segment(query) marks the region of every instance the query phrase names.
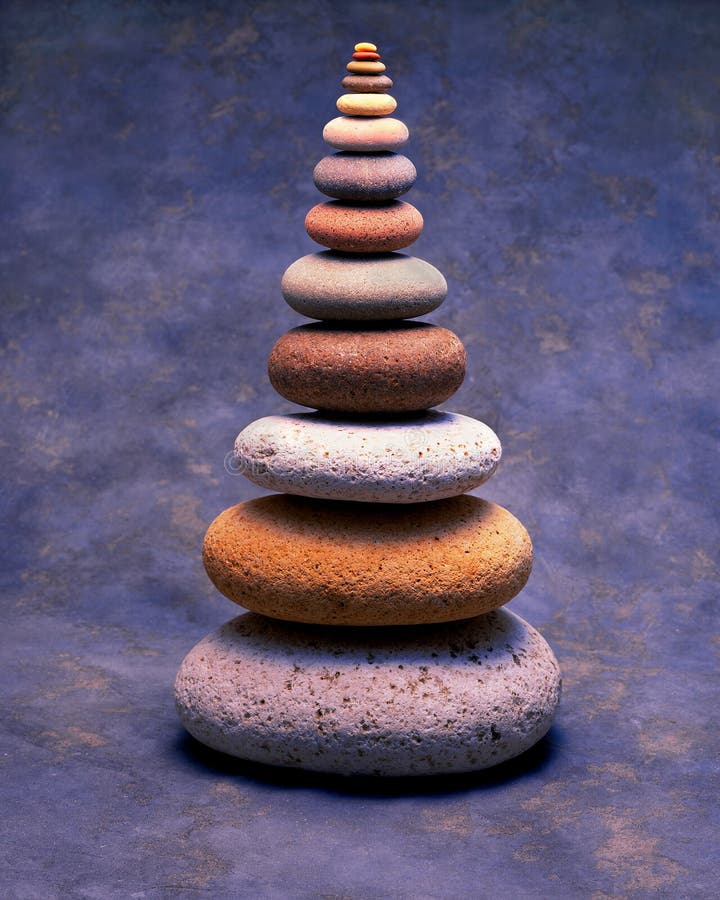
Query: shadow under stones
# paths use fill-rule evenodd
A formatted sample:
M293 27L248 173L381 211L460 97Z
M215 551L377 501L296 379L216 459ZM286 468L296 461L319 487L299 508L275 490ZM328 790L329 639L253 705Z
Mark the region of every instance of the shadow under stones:
M523 778L540 774L561 754L564 741L562 730L555 723L543 739L519 756L491 768L467 773L392 777L368 776L344 776L269 765L240 759L208 748L183 730L174 745L174 753L190 764L195 770L222 775L234 776L268 786L286 789L311 789L337 794L384 798L450 794L473 790L492 789Z

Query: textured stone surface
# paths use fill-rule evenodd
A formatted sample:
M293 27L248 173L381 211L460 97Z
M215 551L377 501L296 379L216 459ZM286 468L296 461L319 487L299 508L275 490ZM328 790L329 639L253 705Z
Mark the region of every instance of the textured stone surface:
M502 507L469 495L409 507L380 504L341 503L275 494L233 506L217 516L206 533L203 549L204 567L218 590L243 607L281 619L337 625L395 625L439 622L470 617L503 606L525 585L532 565L532 546L524 526Z
M313 180L319 190L329 196L343 200L358 201L381 201L393 199L403 194L411 188L415 181L417 174L414 164L406 156L388 152L360 154L346 151L325 157L318 162L313 173Z
M233 619L198 644L183 661L175 683L176 704L184 726L198 739L217 750L260 762L327 772L389 776L463 772L494 765L522 753L548 732L560 698L560 677L555 657L543 637L520 617L504 610L455 624L426 628L382 630L322 629L279 623L251 613Z
M326 124L323 131L323 140L335 149L361 152L384 151L392 151L406 143L409 137L409 130L403 121L392 117L359 117L341 116L333 119Z
M716 166L720 25L716 2L448 3L403 0L373 6L372 32L392 72L420 178L410 197L427 218L414 252L443 270L451 290L433 319L457 332L468 348L468 373L452 407L488 422L503 439L504 463L479 492L515 512L532 535L537 560L528 585L509 606L541 631L557 654L566 687L554 726L537 747L507 765L473 775L378 784L264 768L207 751L182 731L172 701L172 683L182 658L199 639L239 610L212 588L199 558L203 534L218 510L263 491L223 470L223 457L243 421L289 409L262 375L277 336L303 320L281 300L278 283L285 266L316 249L301 224L316 195L311 170L327 149L319 134L333 107L353 42L369 36L366 4L114 3L0 2L2 54L2 416L1 715L3 896L27 900L234 898L242 890L258 900L309 900L332 895L363 900L452 900L476 896L716 900L717 793L720 674L717 662L717 463L720 167Z
M345 90L366 93L383 92L389 90L393 87L393 82L391 78L385 74L379 75L358 75L348 74L342 80L342 86Z
M415 242L423 230L423 217L413 205L404 201L395 200L368 207L354 206L339 199L318 204L309 211L305 220L305 227L310 237L317 242L332 249L350 253L377 253L402 249Z
M282 277L281 288L286 301L295 311L312 318L364 321L378 319L412 318L431 312L443 302L447 292L447 284L441 272L426 261L400 253L391 253L362 257L330 251L324 251L304 256L290 265Z
M390 95L386 93L351 93L342 95L336 102L337 109L344 115L357 116L387 116L397 108L397 101Z
M258 486L299 495L329 499L395 503L410 503L451 497L478 486L491 477L500 459L501 449L497 435L479 420L448 412L429 411L388 420L346 420L310 413L263 417L247 426L236 438L234 468Z
M426 409L444 402L460 387L465 373L466 354L460 340L449 330L425 323L405 322L380 326L314 323L298 327L288 332L277 341L269 357L268 370L271 383L277 392L292 402L311 408L357 413L406 412Z

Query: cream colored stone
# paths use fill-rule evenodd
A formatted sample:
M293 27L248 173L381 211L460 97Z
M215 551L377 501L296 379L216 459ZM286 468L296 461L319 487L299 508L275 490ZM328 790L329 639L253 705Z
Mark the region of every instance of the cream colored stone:
M336 106L342 114L354 116L385 116L393 112L397 107L397 101L390 95L386 93L351 94L343 94L337 101Z
M380 61L368 61L352 60L347 64L346 69L350 72L355 74L372 75L376 75L385 72L386 66Z
M333 119L324 126L323 138L326 143L339 150L363 152L392 151L405 143L410 136L407 127L401 120L391 117L371 117L341 116Z

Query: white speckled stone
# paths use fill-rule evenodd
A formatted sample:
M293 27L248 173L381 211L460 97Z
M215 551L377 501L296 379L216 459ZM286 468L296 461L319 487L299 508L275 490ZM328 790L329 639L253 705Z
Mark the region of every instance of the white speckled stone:
M275 621L253 613L238 616L202 640L183 661L175 683L176 705L183 725L196 739L217 750L257 762L349 775L358 774L392 776L457 773L485 768L515 757L536 743L550 728L560 697L561 680L556 659L543 637L523 619L504 609L458 623L382 629L312 627Z
M255 484L271 490L324 499L395 503L423 502L459 495L483 483L494 473L501 456L501 447L498 437L488 426L473 418L448 412L430 411L418 415L394 420L359 420L335 419L314 413L264 417L250 424L238 436L235 443L236 468Z

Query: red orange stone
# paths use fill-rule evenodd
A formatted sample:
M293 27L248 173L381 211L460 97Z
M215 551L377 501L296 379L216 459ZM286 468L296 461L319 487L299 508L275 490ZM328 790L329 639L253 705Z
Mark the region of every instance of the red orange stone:
M380 60L381 57L379 53L368 51L363 52L354 52L352 55L353 59L360 60Z
M321 322L297 327L284 334L273 347L268 363L270 382L277 392L290 401L309 408L364 414L410 412L429 408L447 400L461 385L465 371L465 351L459 338L449 330L426 323L407 322L378 325Z
M376 253L397 250L409 246L419 237L423 226L423 218L419 211L409 203L397 200L366 207L358 206L336 200L315 205L308 213L305 220L306 230L312 239L332 249L352 253Z

